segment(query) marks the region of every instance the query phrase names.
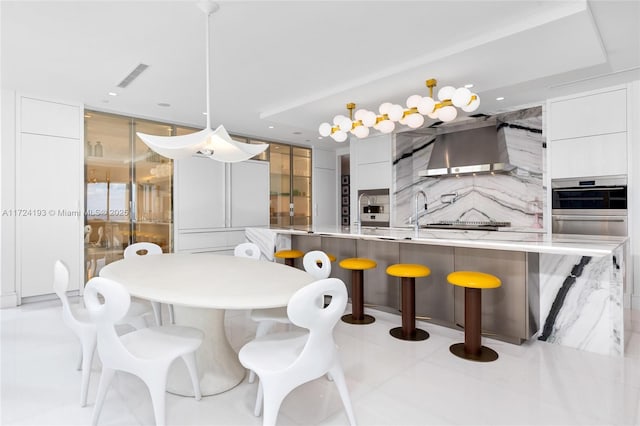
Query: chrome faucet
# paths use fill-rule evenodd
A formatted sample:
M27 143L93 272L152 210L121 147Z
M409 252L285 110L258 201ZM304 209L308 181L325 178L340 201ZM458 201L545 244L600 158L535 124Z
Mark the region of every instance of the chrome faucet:
M362 224L361 218L362 210L362 198L365 197L367 198L367 205L369 206L371 202L370 197L364 192L359 195L358 200L358 220L356 224L359 230L360 229Z
M427 198L426 193L422 190L418 190L415 196L415 219L414 228L417 233L419 229L419 206L418 202L419 200L419 196L422 195L424 199L424 210L426 215L428 205L427 204Z

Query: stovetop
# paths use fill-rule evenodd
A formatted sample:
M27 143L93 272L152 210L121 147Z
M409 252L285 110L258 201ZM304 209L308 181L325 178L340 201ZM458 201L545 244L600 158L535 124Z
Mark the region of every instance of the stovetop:
M488 230L495 231L502 227L510 227L512 223L508 222L486 221L440 221L438 222L428 224L421 227L426 228L451 229L476 230Z

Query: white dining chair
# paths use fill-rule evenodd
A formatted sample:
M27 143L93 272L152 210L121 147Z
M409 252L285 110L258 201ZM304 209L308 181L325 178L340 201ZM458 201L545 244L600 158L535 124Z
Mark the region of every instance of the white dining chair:
M292 323L309 331L293 331L269 334L255 339L243 346L239 352L239 359L243 366L255 372L259 379L259 383L254 414L258 417L264 407L263 426L275 425L281 403L292 390L303 384L327 374L331 376L339 392L350 424L356 424L348 390L333 335L334 327L344 312L347 301L347 292L345 284L338 278L326 278L303 287L292 296L287 307L287 313ZM318 305L318 300L324 300L325 295L332 296L327 307Z
M86 405L89 381L93 357L96 345L96 333L95 326L91 323L88 311L84 308L77 305L72 305L69 301L66 293L69 285L69 271L67 266L61 260L57 260L54 265L54 290L62 302L63 314L63 320L68 327L74 332L80 341L81 347L77 369L82 371L81 398L81 407ZM127 325L136 329L141 329L147 326L144 316L149 313L148 305L140 303L132 303L127 313L116 325Z
M62 307L63 321L75 334L80 341L81 347L80 359L78 367L82 372L80 404L82 407L86 406L91 367L96 346L96 327L90 320L88 312L84 309L77 308L73 309L70 304L66 293L68 289L69 281L69 271L67 267L61 260L57 260L54 265L54 290L62 302Z
M156 244L148 242L137 242L126 247L123 254L125 259L136 256L153 255L158 255L163 253L161 247ZM162 310L160 302L150 301L156 325L162 325ZM169 320L171 324L175 324L174 312L173 305L168 304ZM134 301L133 303L142 303Z
M130 296L126 289L120 283L101 277L90 279L85 289L84 298L91 320L95 324L97 332L97 349L103 365L91 424L96 425L110 384L116 371L123 371L137 376L146 384L151 397L156 425L165 425L165 397L167 377L170 367L175 360L180 357L184 360L192 382L196 400L201 400L201 395L195 357L195 352L202 343L204 333L196 328L171 325L145 328L120 336L116 332L114 325L125 315L129 308ZM102 304L100 296L105 300Z
M257 309L253 309L250 314L250 318L258 324L256 332L256 338L267 334L275 324L291 324L288 316L286 307L277 307L279 308ZM305 271L312 275L317 280L323 279L329 277L331 273L331 263L326 253L318 250L307 252L303 258L303 264ZM255 373L250 370L248 382L253 383L255 379Z
M255 259L260 259L261 253L259 247L254 243L249 242L245 242L237 245L234 249L234 256L241 257L245 257Z

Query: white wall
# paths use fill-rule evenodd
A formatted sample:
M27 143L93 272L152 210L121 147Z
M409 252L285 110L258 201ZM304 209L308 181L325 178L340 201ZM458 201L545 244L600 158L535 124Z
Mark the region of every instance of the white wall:
M15 122L16 115L15 106L16 92L3 89L1 93L1 104L0 109L1 125L0 163L1 179L1 194L0 205L3 212L12 211L15 207L15 139L16 135ZM15 217L3 214L1 218L0 241L0 308L16 306L18 302L16 290L15 269Z
M630 249L633 266L632 273L627 276L628 281L633 283L632 308L640 310L640 81L635 81L628 85L628 107L627 116L629 121L628 128L629 147L628 170L629 221Z

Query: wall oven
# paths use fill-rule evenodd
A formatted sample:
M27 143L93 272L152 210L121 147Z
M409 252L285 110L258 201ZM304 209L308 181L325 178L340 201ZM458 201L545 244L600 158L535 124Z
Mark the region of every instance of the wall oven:
M552 233L563 234L605 235L616 236L627 236L628 225L627 210L627 176L612 176L608 177L597 177L562 179L552 180Z

